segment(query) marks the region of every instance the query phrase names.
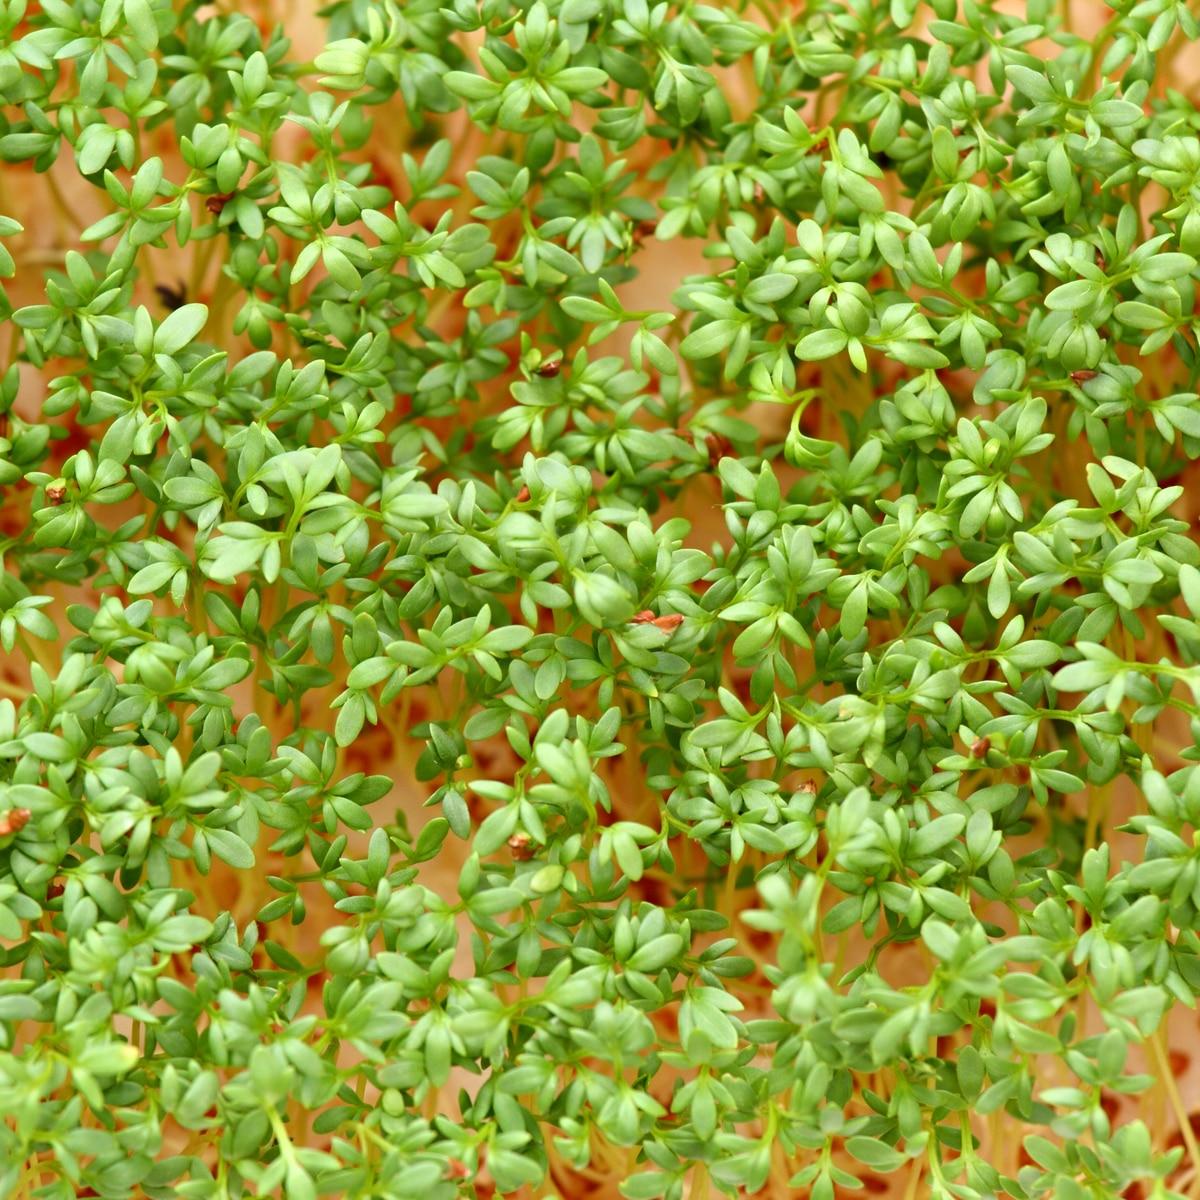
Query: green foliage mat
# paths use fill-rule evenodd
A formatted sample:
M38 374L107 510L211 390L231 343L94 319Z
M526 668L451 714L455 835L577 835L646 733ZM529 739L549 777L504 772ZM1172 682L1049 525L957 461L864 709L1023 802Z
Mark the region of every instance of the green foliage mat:
M1200 989L1200 559L1182 483L1200 449L1196 294L1200 232L1200 110L1170 83L1200 32L1186 3L1120 0L1094 32L1072 28L1088 11L953 0L756 0L727 7L624 0L338 0L323 11L325 49L304 62L281 25L192 0L0 1L0 272L17 276L0 338L0 646L0 1192L21 1197L622 1197L835 1196L869 1185L937 1200L1196 1196L1200 1155L1171 1066L1167 1023Z

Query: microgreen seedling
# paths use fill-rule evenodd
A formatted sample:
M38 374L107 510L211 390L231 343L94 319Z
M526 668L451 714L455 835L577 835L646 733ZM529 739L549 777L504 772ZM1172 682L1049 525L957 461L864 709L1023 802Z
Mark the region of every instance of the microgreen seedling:
M684 1199L882 1194L937 1200L1165 1200L1199 1194L1200 1153L1174 1051L1200 984L1200 552L1193 523L1200 438L1200 111L1182 88L1198 19L1177 0L1005 4L984 0L742 0L710 4L609 0L335 0L316 13L190 0L0 0L0 518L0 1194L26 1198Z

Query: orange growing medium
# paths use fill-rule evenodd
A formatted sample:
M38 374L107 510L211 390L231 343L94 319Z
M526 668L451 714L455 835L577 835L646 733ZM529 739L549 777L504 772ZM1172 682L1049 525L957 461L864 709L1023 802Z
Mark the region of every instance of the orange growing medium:
M1200 168L1194 88L1200 27L1187 5L930 0L741 0L705 5L619 0L437 0L231 5L169 0L0 1L0 798L0 1195L11 1196L696 1200L726 1196L1177 1200L1200 1195L1195 995L1200 986L1200 566L1194 460L1200 455Z

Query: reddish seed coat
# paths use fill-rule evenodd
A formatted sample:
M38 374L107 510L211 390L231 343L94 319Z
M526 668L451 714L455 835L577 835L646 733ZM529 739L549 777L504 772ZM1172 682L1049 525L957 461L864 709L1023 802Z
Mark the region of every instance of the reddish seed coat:
M14 808L0 814L0 836L14 834L24 828L31 818L30 810L22 808Z
M706 444L709 456L710 465L717 466L722 458L732 456L733 446L730 440L719 434L711 433L706 436Z
M682 614L668 614L657 617L652 610L647 609L640 612L630 619L630 624L639 625L651 624L662 631L671 632L678 628L685 621Z

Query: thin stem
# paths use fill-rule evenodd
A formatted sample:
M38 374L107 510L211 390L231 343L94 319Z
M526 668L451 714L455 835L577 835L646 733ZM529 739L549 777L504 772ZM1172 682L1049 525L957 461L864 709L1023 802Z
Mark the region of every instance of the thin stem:
M1159 1070L1159 1078L1165 1090L1178 1124L1181 1137L1196 1175L1196 1179L1191 1194L1196 1195L1196 1187L1200 1182L1200 1147L1192 1127L1190 1116L1184 1104L1168 1059L1160 1029L1155 1031L1150 1040L1151 1048Z

